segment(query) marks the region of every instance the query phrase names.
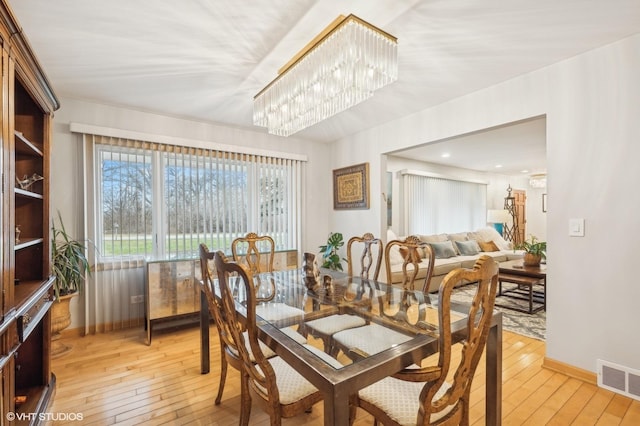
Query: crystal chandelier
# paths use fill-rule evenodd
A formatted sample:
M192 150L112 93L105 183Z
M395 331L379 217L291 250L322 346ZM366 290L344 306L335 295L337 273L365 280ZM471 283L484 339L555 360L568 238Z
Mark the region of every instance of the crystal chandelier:
M396 80L398 75L397 48L397 39L354 15L339 17L284 67L279 71L279 75L254 97L253 121L255 125L267 127L269 133L282 136L288 136L347 109L371 97L374 91Z
M546 176L545 174L533 174L535 175L531 175L529 181L529 185L533 188L545 188L546 186L547 181Z

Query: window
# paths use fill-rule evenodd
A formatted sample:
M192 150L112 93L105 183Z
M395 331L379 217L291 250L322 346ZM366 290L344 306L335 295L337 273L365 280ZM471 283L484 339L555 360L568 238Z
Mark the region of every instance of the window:
M402 176L404 203L404 230L407 235L416 234L424 234L453 233L474 230L486 225L486 184L475 182L448 179L419 172L403 171Z
M276 243L276 250L297 250L300 224L302 161L238 153L157 144L95 136L94 140L95 200L95 243L101 260L120 258L186 258L197 257L199 242L205 242L211 250L221 250L227 252L233 239L249 232L270 235Z

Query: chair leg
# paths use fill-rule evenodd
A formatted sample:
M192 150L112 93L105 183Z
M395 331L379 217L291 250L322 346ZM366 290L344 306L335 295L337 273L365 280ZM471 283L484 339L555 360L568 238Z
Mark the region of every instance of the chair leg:
M218 391L215 401L215 405L220 405L222 396L226 379L227 369L227 363L225 355L225 351L223 345L219 345L221 346L221 355L220 353L221 363L220 380L219 384Z
M241 409L239 426L248 426L250 417L252 401L251 403L251 396L249 390L249 378L247 374L241 371Z

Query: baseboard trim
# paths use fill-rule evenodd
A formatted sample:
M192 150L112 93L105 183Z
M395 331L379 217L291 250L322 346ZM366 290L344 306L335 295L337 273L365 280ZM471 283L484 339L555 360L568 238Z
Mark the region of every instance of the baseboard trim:
M553 371L558 372L577 379L581 380L590 384L597 385L597 374L593 372L582 369L565 363L545 357L543 361L542 367Z

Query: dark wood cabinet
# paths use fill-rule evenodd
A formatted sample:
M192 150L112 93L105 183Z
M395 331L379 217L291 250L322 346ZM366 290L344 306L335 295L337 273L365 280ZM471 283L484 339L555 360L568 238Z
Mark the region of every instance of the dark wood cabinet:
M0 213L2 240L0 251L2 262L2 291L0 329L0 374L2 379L0 393L0 424L38 424L39 414L45 412L53 394L56 379L51 370L51 325L50 312L53 296L52 288L54 280L50 273L50 228L49 199L51 118L59 104L26 38L5 0L0 0L0 43L2 48L0 96L0 116L2 148L0 159L2 174L2 209Z

